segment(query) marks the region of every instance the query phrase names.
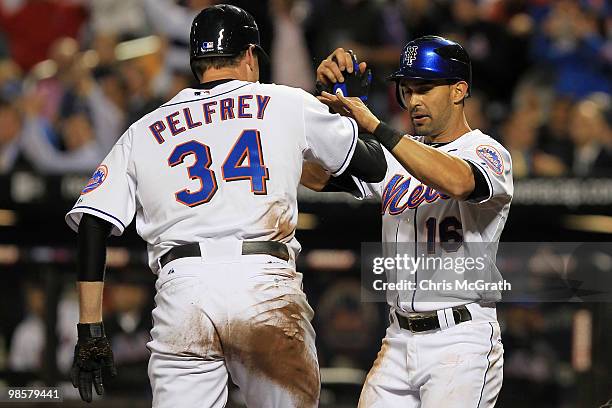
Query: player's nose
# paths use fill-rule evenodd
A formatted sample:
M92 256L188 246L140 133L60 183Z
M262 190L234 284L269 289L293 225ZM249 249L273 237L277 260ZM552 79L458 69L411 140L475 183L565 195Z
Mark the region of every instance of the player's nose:
M413 112L422 108L422 100L416 95L412 94L407 101L411 112Z

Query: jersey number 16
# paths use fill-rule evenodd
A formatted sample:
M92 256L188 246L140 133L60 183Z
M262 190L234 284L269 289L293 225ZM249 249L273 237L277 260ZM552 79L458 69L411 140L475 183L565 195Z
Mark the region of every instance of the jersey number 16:
M450 216L443 219L438 226L440 247L447 252L455 252L459 249L463 242L462 227L460 220L453 216ZM427 238L427 250L429 254L436 254L436 232L437 218L431 217L426 220Z
M266 182L269 177L267 168L265 167L259 131L252 129L243 131L228 154L222 166L222 176L225 181L249 180L251 185L251 192L257 195L267 194ZM209 202L217 191L218 187L215 172L209 168L212 162L212 157L208 146L197 141L192 140L175 147L168 159L169 166L174 167L182 163L187 156L193 154L196 159L194 164L187 169L190 180L200 180L201 188L196 191L184 189L175 193L176 200L186 206L193 207Z

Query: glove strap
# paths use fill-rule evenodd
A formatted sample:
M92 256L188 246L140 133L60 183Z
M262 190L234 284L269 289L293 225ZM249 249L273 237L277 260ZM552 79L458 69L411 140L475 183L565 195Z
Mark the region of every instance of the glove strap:
M99 322L97 323L90 323L80 324L82 323L77 324L78 339L100 338L105 337L105 332L103 322Z

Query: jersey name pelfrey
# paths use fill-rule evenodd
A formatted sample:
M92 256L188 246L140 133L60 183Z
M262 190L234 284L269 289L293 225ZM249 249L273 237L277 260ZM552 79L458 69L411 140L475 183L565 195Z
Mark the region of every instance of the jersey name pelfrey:
M220 121L239 119L250 119L255 118L259 120L264 120L266 109L272 97L264 95L241 95L222 99L203 102L200 109L194 109L187 107L165 116L162 120L158 120L147 126L155 139L160 144L165 142L165 137L172 136L176 136L188 130Z
M410 190L410 185L413 177L395 174L384 187L381 201L382 205L381 213L384 215L387 211L391 215L398 215L402 213L407 209L414 209L424 202L431 203L439 199L446 200L450 197L430 187L420 183L413 188L405 201L402 200Z
M156 274L159 270L158 258L171 248L187 242L200 242L211 239L284 241L296 255L301 249L294 232L297 221L297 191L304 159L315 161L332 174L339 175L347 168L356 146L357 126L352 119L330 114L327 106L303 90L277 85L231 80L208 89L184 88L173 98L129 127L94 173L78 202L66 217L69 225L77 231L82 213L88 213L114 224L113 235L120 235L136 215L136 230L148 243L150 267Z

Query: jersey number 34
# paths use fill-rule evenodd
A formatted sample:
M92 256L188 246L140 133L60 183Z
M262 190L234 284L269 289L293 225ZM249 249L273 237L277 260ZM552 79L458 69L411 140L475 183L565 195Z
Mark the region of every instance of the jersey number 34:
M267 168L265 168L259 131L252 129L243 131L228 154L222 166L222 176L224 181L250 180L251 192L257 195L267 194L266 183L269 177ZM169 166L174 167L182 163L187 156L193 154L196 159L194 164L187 169L189 177L193 180L200 180L201 188L196 191L184 189L175 193L177 201L189 207L194 207L209 202L215 194L218 188L215 172L209 168L212 162L212 157L208 146L197 141L192 140L175 147L168 159Z

